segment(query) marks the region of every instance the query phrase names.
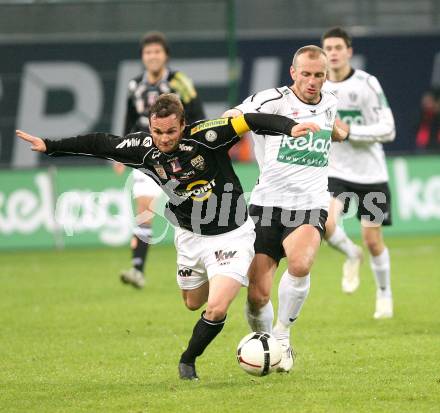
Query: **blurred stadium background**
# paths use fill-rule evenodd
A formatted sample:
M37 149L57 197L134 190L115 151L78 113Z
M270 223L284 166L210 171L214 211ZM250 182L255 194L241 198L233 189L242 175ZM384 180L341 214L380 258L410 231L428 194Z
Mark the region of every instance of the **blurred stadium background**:
M390 233L438 232L440 228L440 114L440 0L389 0L286 1L182 0L141 1L135 0L49 0L0 1L0 249L81 245L124 245L129 240L127 204L121 191L126 180L113 175L111 169L96 166L103 162L80 159L52 160L31 152L15 138L14 129L21 129L46 137L70 136L90 131L110 131L121 134L128 80L140 71L138 40L148 30L161 30L167 35L171 44L171 66L187 73L194 79L209 117L217 117L225 109L258 90L289 83L288 69L293 52L303 44L318 43L323 29L339 24L349 29L354 37L355 65L377 76L382 84L395 116L397 131L397 139L386 147L394 196L395 225ZM245 141L232 152L244 175L245 187L250 191L257 175L250 142ZM61 218L70 225L70 238L58 222ZM156 225L162 233L163 221L158 219ZM348 232L357 231L348 224Z

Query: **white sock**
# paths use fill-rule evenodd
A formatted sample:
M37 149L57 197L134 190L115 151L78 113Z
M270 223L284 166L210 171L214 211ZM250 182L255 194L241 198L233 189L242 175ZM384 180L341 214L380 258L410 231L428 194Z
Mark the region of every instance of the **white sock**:
M287 269L283 274L280 281L278 291L279 301L278 306L278 319L274 329L274 333L277 338L288 338L290 334L290 327L297 318L310 290L310 274L303 277L297 277L288 273Z
M133 234L143 241L147 243L149 243L151 237L153 232L150 224L140 224L133 228Z
M358 249L355 243L347 236L345 232L341 227L337 225L334 232L327 240L328 244L332 247L336 249L344 254L349 258L354 258L358 256Z
M272 328L274 317L274 312L272 303L269 299L269 302L259 310L257 314L251 313L248 302L246 305L246 315L248 323L252 331L261 331L265 332L272 333Z
M383 252L379 256L370 256L370 264L375 277L376 284L377 288L377 292L378 296L387 297L391 297L390 270L390 259L389 252L386 247Z

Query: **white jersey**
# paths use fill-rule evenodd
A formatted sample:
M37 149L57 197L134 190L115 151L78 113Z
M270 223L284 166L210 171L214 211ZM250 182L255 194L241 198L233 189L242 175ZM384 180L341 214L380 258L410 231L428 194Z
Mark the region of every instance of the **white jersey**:
M296 138L284 135L257 135L253 134L255 151L260 168L260 174L259 179L251 195L250 203L262 206L273 206L291 210L322 209L328 210L329 201L327 165L333 126L336 117L337 99L333 94L323 91L321 101L316 104L306 104L297 98L293 91L288 86L265 90L248 98L236 108L244 113L257 112L282 115L290 118L298 122L316 122L322 129L316 133L310 132L308 136Z
M382 142L392 141L395 137L395 128L394 119L382 89L377 78L361 70L354 70L349 77L340 82L326 81L323 89L335 94L338 99L338 117L350 125L349 139L343 142L332 145L329 163L329 176L352 182L365 184L387 182L388 176Z

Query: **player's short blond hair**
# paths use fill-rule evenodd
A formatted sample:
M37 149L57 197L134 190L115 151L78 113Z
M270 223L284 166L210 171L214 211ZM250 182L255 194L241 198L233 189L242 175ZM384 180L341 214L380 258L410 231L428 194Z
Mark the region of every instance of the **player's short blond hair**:
M321 55L324 56L326 62L327 62L327 58L326 54L322 48L318 46L314 45L306 45L297 50L293 57L292 61L292 65L296 70L297 65L298 57L303 54L308 54L308 57L312 59L316 59L320 58Z

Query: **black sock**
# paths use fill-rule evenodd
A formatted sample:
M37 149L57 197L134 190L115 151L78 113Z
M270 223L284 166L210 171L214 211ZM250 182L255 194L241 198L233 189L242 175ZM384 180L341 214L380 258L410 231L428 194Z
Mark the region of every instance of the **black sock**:
M142 272L143 272L149 245L149 244L141 239L136 235L133 236L136 238L136 244L134 248L132 248L132 263L133 267Z
M205 311L203 312L201 317L194 327L191 339L189 340L188 347L182 355L180 361L184 363L194 363L196 358L201 355L213 339L219 334L223 327L226 319L226 317L219 321L211 321L204 318Z

